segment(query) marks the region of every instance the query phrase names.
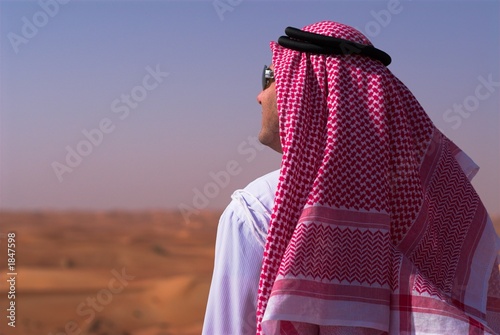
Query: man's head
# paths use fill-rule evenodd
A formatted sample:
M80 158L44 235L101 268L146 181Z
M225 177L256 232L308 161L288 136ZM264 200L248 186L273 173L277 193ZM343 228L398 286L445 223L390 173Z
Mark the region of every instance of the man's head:
M325 64L330 57L323 55L312 55L295 51L271 41L271 49L273 53L272 64L267 70L267 76L263 77L263 89L256 98L262 109L262 126L259 135L259 142L282 154L293 141L297 144L297 139L293 140L290 126L294 127L298 118L290 123L289 118L295 116L287 115L291 106L285 107L286 101L290 102L297 99L304 92L316 92L323 96L329 94L325 79L333 75L338 76L339 74L326 68ZM337 23L324 21L305 27L303 32L299 31L300 34L315 33L321 36L338 38L348 43L355 43L359 46L367 46L372 47L370 42L361 33L350 27ZM320 98L313 101L303 101L299 103L308 109L307 127L320 123L324 123L324 120L319 120L329 108L323 103L324 99ZM352 51L357 49L351 44L341 44L336 48L345 51ZM307 69L305 68L304 57L309 58ZM305 132L301 131L302 134L308 133L310 129ZM318 67L323 69L318 72ZM296 107L297 103L291 103ZM297 43L293 38L292 42ZM277 99L278 95L282 99Z

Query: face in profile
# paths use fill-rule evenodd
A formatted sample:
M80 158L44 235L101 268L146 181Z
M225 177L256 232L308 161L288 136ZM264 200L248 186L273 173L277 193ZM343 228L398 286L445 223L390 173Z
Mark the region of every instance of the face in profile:
M277 109L276 94L276 84L274 78L270 78L267 84L257 97L257 102L261 105L262 111L262 123L261 130L258 137L261 143L280 153L282 153L279 131L279 118ZM274 66L270 65L269 70L274 71Z

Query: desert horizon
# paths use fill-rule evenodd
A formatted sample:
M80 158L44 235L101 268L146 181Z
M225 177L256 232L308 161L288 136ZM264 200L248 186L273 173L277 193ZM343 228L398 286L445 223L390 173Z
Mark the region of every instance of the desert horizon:
M193 335L201 333L205 308L213 267L215 239L218 220L222 211L205 211L190 215L190 221L186 222L180 211L42 211L0 211L0 271L2 275L0 309L3 313L0 324L0 335L20 334L25 335ZM15 232L15 299L4 299L9 296L8 273L7 249L8 236L10 232ZM8 325L9 301L15 300L15 328ZM500 217L494 217L495 230L500 233Z

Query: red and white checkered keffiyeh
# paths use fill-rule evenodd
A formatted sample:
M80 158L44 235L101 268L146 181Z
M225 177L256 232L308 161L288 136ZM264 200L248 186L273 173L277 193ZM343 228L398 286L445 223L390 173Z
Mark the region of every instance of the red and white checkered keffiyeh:
M435 127L413 95L381 62L359 55L337 56L314 55L284 48L271 42L283 156L279 182L264 254L259 289L257 320L257 334L494 334L500 330L500 280L497 257L499 247L498 238L479 198L469 181L476 169L472 161ZM371 44L362 34L350 27L332 22L321 22L304 28L304 30L366 44Z

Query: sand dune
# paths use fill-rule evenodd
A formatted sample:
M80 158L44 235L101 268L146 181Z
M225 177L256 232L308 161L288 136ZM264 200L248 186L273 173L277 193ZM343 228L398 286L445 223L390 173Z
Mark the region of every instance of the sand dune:
M0 335L77 335L191 335L200 334L212 270L216 227L220 212L207 212L191 217L189 224L184 222L180 213L172 212L33 212L27 213L1 212L0 217L0 272L2 276L0 287ZM16 303L17 309L15 329L7 326L6 315L8 289L4 279L7 272L5 233L16 231ZM496 230L500 233L500 218L495 218Z

